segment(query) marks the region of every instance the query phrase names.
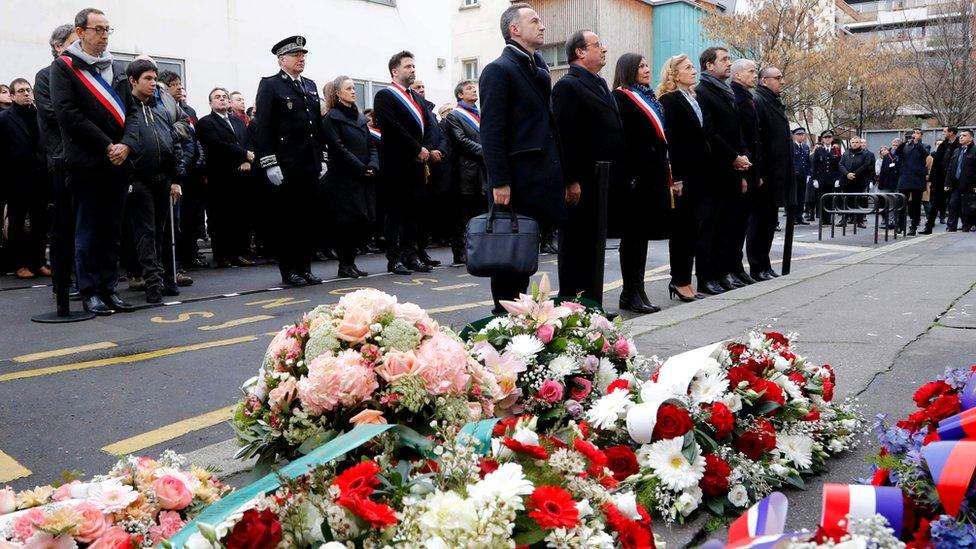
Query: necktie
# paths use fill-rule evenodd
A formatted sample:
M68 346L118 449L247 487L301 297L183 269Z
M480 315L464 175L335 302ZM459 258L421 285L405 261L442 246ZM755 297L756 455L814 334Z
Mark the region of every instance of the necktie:
M967 147L960 147L959 157L955 173L955 176L957 180L961 177L961 170L963 159L967 149Z

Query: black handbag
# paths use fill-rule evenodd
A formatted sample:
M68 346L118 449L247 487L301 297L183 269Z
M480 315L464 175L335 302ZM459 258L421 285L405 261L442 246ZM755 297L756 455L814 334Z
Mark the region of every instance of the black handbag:
M488 212L473 218L467 223L466 234L467 272L473 276L486 277L498 275L521 275L526 276L536 273L538 266L539 242L539 232L538 223L530 217L515 214L510 208L497 212L493 203Z
M976 193L963 193L961 196L961 214L964 216L971 216L976 214Z

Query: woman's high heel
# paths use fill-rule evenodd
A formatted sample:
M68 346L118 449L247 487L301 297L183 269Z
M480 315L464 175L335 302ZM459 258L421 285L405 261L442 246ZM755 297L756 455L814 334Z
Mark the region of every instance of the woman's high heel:
M679 292L674 284L669 284L668 288L669 292L669 299L673 299L676 297L683 302L693 302L699 299L695 297L689 297L684 295Z

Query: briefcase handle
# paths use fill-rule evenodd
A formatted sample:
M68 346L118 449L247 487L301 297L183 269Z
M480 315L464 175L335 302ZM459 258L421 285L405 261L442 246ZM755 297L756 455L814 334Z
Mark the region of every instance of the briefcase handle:
M499 205L499 210L503 212L507 212L511 220L511 229L513 234L519 233L518 218L511 206ZM493 202L489 208L486 224L485 232L489 234L493 233L493 222L495 215L495 205Z

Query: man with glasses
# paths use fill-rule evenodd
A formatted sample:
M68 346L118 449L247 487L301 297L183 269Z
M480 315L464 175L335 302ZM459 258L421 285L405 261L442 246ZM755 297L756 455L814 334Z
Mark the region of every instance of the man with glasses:
M70 45L53 64L51 74L51 95L54 111L62 131L68 180L72 189L75 209L76 277L85 310L101 316L134 309L116 293L122 212L128 185L124 165L131 150L121 142L124 133L125 105L118 92L108 84L113 81L112 55L107 52L108 38L113 31L103 11L87 7L75 16L74 27L79 40Z
M270 183L278 188L280 201L277 211L290 222L277 224L279 264L282 283L289 286L300 286L323 283L311 270L311 261L314 251L317 231L313 222L318 213L315 209L319 178L325 173L327 157L324 132L321 125L320 102L315 82L303 76L307 51L305 37L292 36L276 43L271 52L277 57L280 68L279 73L261 79L257 90L256 109L260 114L252 124L255 142L255 154Z

